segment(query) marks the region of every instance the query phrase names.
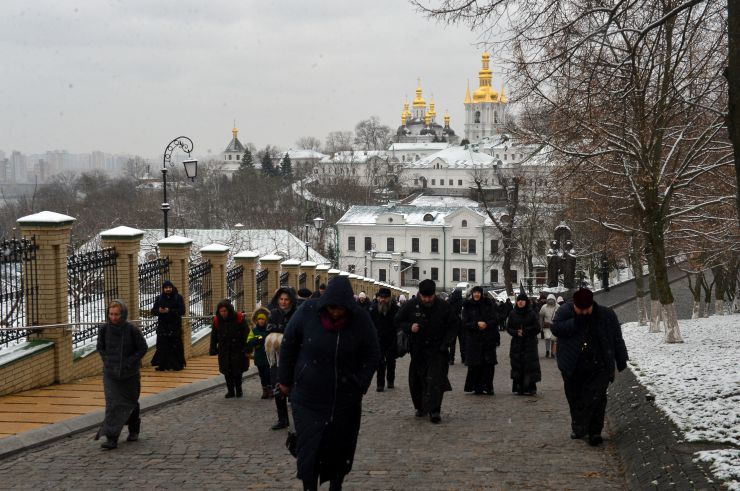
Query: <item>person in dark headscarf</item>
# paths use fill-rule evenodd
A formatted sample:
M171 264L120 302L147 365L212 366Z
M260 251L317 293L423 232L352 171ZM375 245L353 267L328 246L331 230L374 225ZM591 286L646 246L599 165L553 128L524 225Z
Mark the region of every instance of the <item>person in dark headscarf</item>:
M500 343L500 336L497 326L496 318L497 314L495 305L492 300L484 295L483 289L478 285L472 288L470 299L464 302L462 310L462 329L466 330L465 338L467 344L466 353L466 363L468 370L464 388L464 392L473 392L477 395L483 394L494 395L493 382L495 367L497 363L496 350Z
M158 318L156 333L157 335L156 350L151 363L158 371L171 370L179 371L183 369L186 364L182 336L182 317L185 313L184 300L170 280L166 280L162 287L162 293L156 299L151 313Z
M315 490L322 482L330 481L330 491L340 491L345 476L351 471L361 420L362 398L367 391L379 362L379 351L376 331L368 313L355 302L352 288L348 278L336 277L330 281L325 293L318 299L305 302L288 323L280 350L279 388L285 396L290 395L297 439L296 448L298 478L302 480L305 490Z
M97 350L103 360L103 382L105 398L105 417L96 439L103 435L107 438L100 447L108 450L116 448L120 434L124 425L128 426L128 441L137 441L141 426L139 401L141 384L140 377L140 363L149 348L139 328L127 321L128 310L123 300L112 300L107 309L107 322L98 328Z
M275 307L272 308L267 327L268 338L271 334L278 334L283 335L284 331L295 312L297 308L297 297L294 289L290 287L280 287L276 292L271 302ZM289 415L287 405L287 398L281 391L277 390L277 383L279 358L271 360L270 373L272 386L275 390L274 395L278 419L270 428L277 431L289 427Z
M531 306L530 301L526 293L522 292L516 298L516 303L507 320L506 327L507 332L512 336L510 347L510 355L512 386L512 391L520 395L536 395L536 383L541 380L541 371L539 361L537 336L540 329L538 316Z
M218 355L219 371L224 375L227 387L225 398L242 397L243 393L242 385L243 373L248 370L249 366L247 339L249 332L249 327L246 315L241 312L236 312L230 300L225 298L217 304L216 314L213 318L209 352L211 356Z

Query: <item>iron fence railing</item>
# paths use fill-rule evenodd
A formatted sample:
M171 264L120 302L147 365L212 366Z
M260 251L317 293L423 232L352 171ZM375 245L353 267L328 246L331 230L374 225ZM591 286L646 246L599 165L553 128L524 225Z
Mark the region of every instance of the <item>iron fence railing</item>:
M303 272L299 274L298 282L299 288L306 288L307 286L307 273Z
M210 261L203 261L198 263L191 263L189 270L189 290L190 294L189 303L189 316L198 318L191 322L191 329L192 333L197 332L210 324L207 315L213 315L212 292L211 274L212 266Z
M30 238L0 240L0 328L14 328L39 324L38 277L35 236ZM24 342L31 330L25 329L10 329L0 331L0 348Z
M256 292L257 302L263 307L267 307L268 301L269 301L268 296L267 286L268 276L268 270L261 270L256 273Z
M139 264L138 270L139 278L139 299L140 315L144 320L153 316L151 310L157 297L162 291L162 285L169 272L170 263L168 258L157 258L150 261ZM146 338L156 333L157 322L146 322L141 325L142 332Z
M279 279L279 284L282 288L284 286L288 286L289 274L290 273L286 271L281 273Z
M68 280L68 317L70 323L77 323L104 322L106 317L106 306L112 300L118 297L118 284L116 264L118 255L113 247L68 256L67 260ZM93 326L75 331L73 338L73 346L90 343L97 339L97 328Z
M244 270L244 266L235 266L227 271L227 280L228 296L235 308L240 311L245 311L247 310L244 299L244 284L243 280Z

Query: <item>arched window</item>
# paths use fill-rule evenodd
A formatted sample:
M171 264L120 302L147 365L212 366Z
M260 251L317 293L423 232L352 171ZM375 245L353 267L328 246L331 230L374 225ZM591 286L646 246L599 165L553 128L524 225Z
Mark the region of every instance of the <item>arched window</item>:
M462 228L466 228L468 224L467 221L468 220L462 220L461 225Z
M481 114L480 111L476 111L474 117L474 121L475 123L479 123L481 122L480 119Z
M424 215L423 220L424 221L434 221L434 217L432 214L428 213Z

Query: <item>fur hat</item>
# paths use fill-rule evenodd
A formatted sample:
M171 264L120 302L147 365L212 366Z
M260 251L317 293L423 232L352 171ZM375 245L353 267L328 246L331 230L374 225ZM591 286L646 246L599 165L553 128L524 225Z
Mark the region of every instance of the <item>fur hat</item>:
M387 297L391 297L391 292L389 288L383 287L379 289L377 293L377 296L387 298Z
M574 305L580 309L587 309L593 305L593 292L585 288L581 288L573 294L573 299Z

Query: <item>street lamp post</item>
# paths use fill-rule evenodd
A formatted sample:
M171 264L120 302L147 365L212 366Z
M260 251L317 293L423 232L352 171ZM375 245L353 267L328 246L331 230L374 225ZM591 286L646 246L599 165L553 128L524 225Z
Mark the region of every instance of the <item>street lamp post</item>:
M179 147L190 156L193 149L193 143L191 139L185 136L181 136L174 139L166 146L163 158L162 174L163 180L163 200L161 207L164 217L164 238L168 237L168 213L170 209L170 205L167 200L167 164L173 165L171 161L172 154L175 149ZM187 177L193 181L197 174L197 159L187 158L183 163Z
M306 257L306 261L309 261L309 249L310 245L309 238L309 223L304 224L305 235ZM325 220L320 217L315 217L313 220L314 227L319 233L323 227Z

